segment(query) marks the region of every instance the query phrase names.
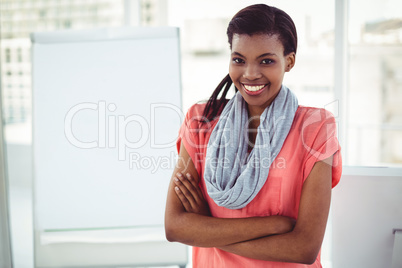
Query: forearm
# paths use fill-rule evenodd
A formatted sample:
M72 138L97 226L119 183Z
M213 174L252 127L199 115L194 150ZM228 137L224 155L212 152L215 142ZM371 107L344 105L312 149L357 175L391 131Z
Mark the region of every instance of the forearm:
M199 176L185 148L181 145L180 153L181 161L179 161L173 174L169 187L165 215L165 226L166 238L170 241L180 242L189 245L201 247L218 247L267 236L289 232L293 229L294 224L294 220L290 218L282 216L257 217L247 218L217 218L209 216L209 208L199 188ZM185 166L183 163L189 163Z
M320 249L320 245L315 246L311 246L311 242L310 239L301 233L292 231L288 233L270 236L242 242L221 247L217 247L225 251L249 258L263 260L267 261L286 262L310 264L314 263L318 254Z
M194 167L189 164L189 169L185 172L193 175L191 176L181 174L180 165L174 172L169 186L165 216L165 226L166 238L170 241L179 242L193 246L204 247L218 247L271 235L283 233L291 231L294 225L294 220L290 218L281 216L260 217L246 218L217 218L209 216L208 206L203 198L198 186L198 175ZM180 153L186 153L183 147ZM188 156L184 155L182 159L187 159Z
M332 163L332 157L323 161L317 162L305 182L303 186L298 215L297 223L291 232L233 244L219 248L223 250L239 255L255 259L284 262L292 262L308 264L314 263L320 250L324 235L330 205L331 193L331 166L326 163Z
M286 217L278 216L228 219L224 218L216 218L192 213L182 212L166 221L166 234L169 241L179 242L193 246L204 247L219 247L250 240L291 231L293 227L292 220Z

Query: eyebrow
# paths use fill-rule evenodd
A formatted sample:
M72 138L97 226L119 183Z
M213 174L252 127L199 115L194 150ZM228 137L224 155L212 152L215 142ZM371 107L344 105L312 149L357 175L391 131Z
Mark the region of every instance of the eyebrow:
M264 53L257 57L257 59L260 58L272 56L278 56L274 53ZM236 52L231 53L237 55L244 58L246 57L241 54L241 53L234 51Z

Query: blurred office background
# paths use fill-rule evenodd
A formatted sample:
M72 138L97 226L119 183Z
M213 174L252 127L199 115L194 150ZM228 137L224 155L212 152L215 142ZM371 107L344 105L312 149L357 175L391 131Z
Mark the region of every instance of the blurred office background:
M226 35L226 26L232 16L241 8L261 1L231 0L11 0L0 0L0 32L1 82L9 180L13 255L16 267L33 267L32 223L31 130L32 125L31 84L31 42L29 36L31 32L51 31L67 29L85 29L128 26L179 26L181 38L183 109L188 109L193 103L207 99L219 82L228 73L229 51ZM282 8L294 19L298 31L299 43L295 68L285 76L285 84L297 94L300 104L327 108L334 113L339 127L344 165L402 167L402 2L397 0L308 0L304 1L288 0L263 2ZM345 12L335 12L338 1L346 5ZM337 70L337 66L342 66L341 71ZM330 256L326 261L330 264Z

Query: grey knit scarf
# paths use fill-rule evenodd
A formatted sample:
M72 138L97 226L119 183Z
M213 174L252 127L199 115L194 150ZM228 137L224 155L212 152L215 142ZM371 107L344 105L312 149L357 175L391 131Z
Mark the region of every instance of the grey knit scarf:
M298 105L298 99L287 87L283 86L270 106L266 108L260 117L260 124L257 130L256 140L252 152L248 152L249 137L248 126L249 121L247 105L239 92L227 103L221 114L218 122L212 132L208 143L204 176L208 193L218 206L222 206L231 209L241 209L251 202L261 189L267 180L270 166L279 153L291 127Z

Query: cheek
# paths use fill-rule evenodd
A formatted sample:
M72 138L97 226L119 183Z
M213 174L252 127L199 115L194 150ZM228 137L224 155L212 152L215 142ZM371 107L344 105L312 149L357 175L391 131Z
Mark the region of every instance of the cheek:
M275 80L282 80L284 76L285 71L281 68L277 68L272 70L267 74L267 77L270 77L270 79Z
M235 83L239 81L235 81L240 78L241 74L240 70L234 66L232 65L230 65L229 68L229 75L232 80Z

